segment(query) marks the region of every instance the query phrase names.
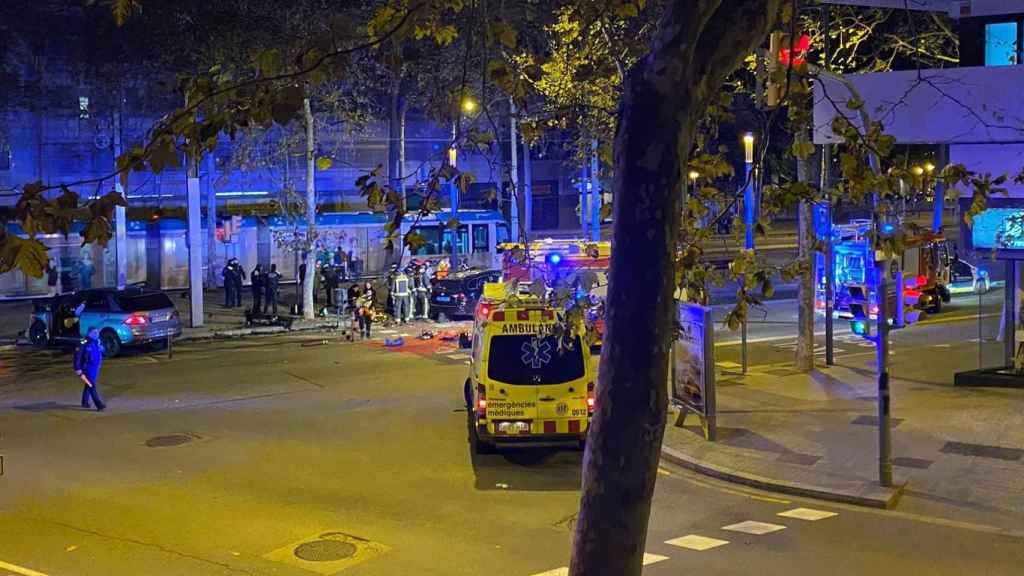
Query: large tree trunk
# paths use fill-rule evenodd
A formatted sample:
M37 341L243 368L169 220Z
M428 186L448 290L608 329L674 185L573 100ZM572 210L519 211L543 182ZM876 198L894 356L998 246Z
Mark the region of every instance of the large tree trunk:
M814 332L815 302L815 253L812 248L814 231L810 203L802 200L798 206L798 230L799 258L804 267L798 286L798 334L795 352L795 369L806 372L813 370L815 339ZM797 166L797 175L799 182L810 183L809 167L807 160L798 157ZM799 128L795 136L796 140L802 142L807 141L807 134L804 128Z
M311 109L310 100L307 96L304 101L304 115L306 131L306 163L307 167L306 188L307 250L305 260L306 272L303 284L303 317L308 320L315 318L314 299L314 280L317 273L315 266L316 262L316 249L314 240L316 236L316 210L317 206L315 186L315 174L316 168L314 118Z
M596 409L585 452L580 514L576 527L571 570L572 576L632 576L640 574L666 414L668 354L675 318L673 291L675 240L681 217L681 193L685 184L684 159L689 155L695 129L713 95L746 55L764 39L781 0L674 0L666 10L651 52L628 71L615 141L614 224L606 332L601 360Z

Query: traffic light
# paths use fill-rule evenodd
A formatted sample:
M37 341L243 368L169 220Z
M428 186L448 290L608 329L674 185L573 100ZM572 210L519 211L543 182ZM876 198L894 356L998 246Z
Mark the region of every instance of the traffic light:
M853 334L869 339L871 338L870 312L870 306L867 288L862 285L847 286L849 297L849 306L852 317L850 321L850 329Z
M788 68L798 69L806 63L806 59L810 46L810 38L807 34L797 33L795 41L790 34L780 31L775 31L770 34L767 62L767 81L765 87L765 104L769 107L777 107L785 98L787 94L787 82Z

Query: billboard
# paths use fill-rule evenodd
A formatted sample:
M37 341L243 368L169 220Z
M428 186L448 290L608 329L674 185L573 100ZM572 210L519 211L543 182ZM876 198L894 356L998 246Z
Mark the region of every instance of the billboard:
M670 399L671 403L680 407L679 419L676 424L681 426L686 414L690 412L696 413L702 420L705 436L710 440L715 440L715 409L713 343L713 320L710 308L690 303L677 303L678 315L678 333L673 343L671 357L671 382Z

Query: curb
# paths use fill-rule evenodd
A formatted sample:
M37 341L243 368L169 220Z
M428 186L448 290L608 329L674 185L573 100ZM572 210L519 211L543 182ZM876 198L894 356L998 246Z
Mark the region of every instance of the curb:
M842 491L809 484L772 479L722 466L712 465L662 445L662 457L674 464L710 477L767 491L874 508L889 509L894 508L906 486L905 482L896 487L886 488L865 483L859 490L850 490Z

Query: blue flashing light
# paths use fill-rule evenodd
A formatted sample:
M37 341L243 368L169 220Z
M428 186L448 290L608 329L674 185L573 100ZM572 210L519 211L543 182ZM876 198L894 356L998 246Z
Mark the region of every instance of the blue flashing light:
M977 273L979 277L983 278L988 276L988 274L987 270L979 268Z
M894 233L895 229L894 224L890 223L886 223L881 225L881 233L887 235Z
M556 266L562 261L562 255L556 252L552 252L546 256L546 261L549 265Z
M868 332L868 328L866 320L855 320L850 323L851 330L854 334L860 336L865 336Z

